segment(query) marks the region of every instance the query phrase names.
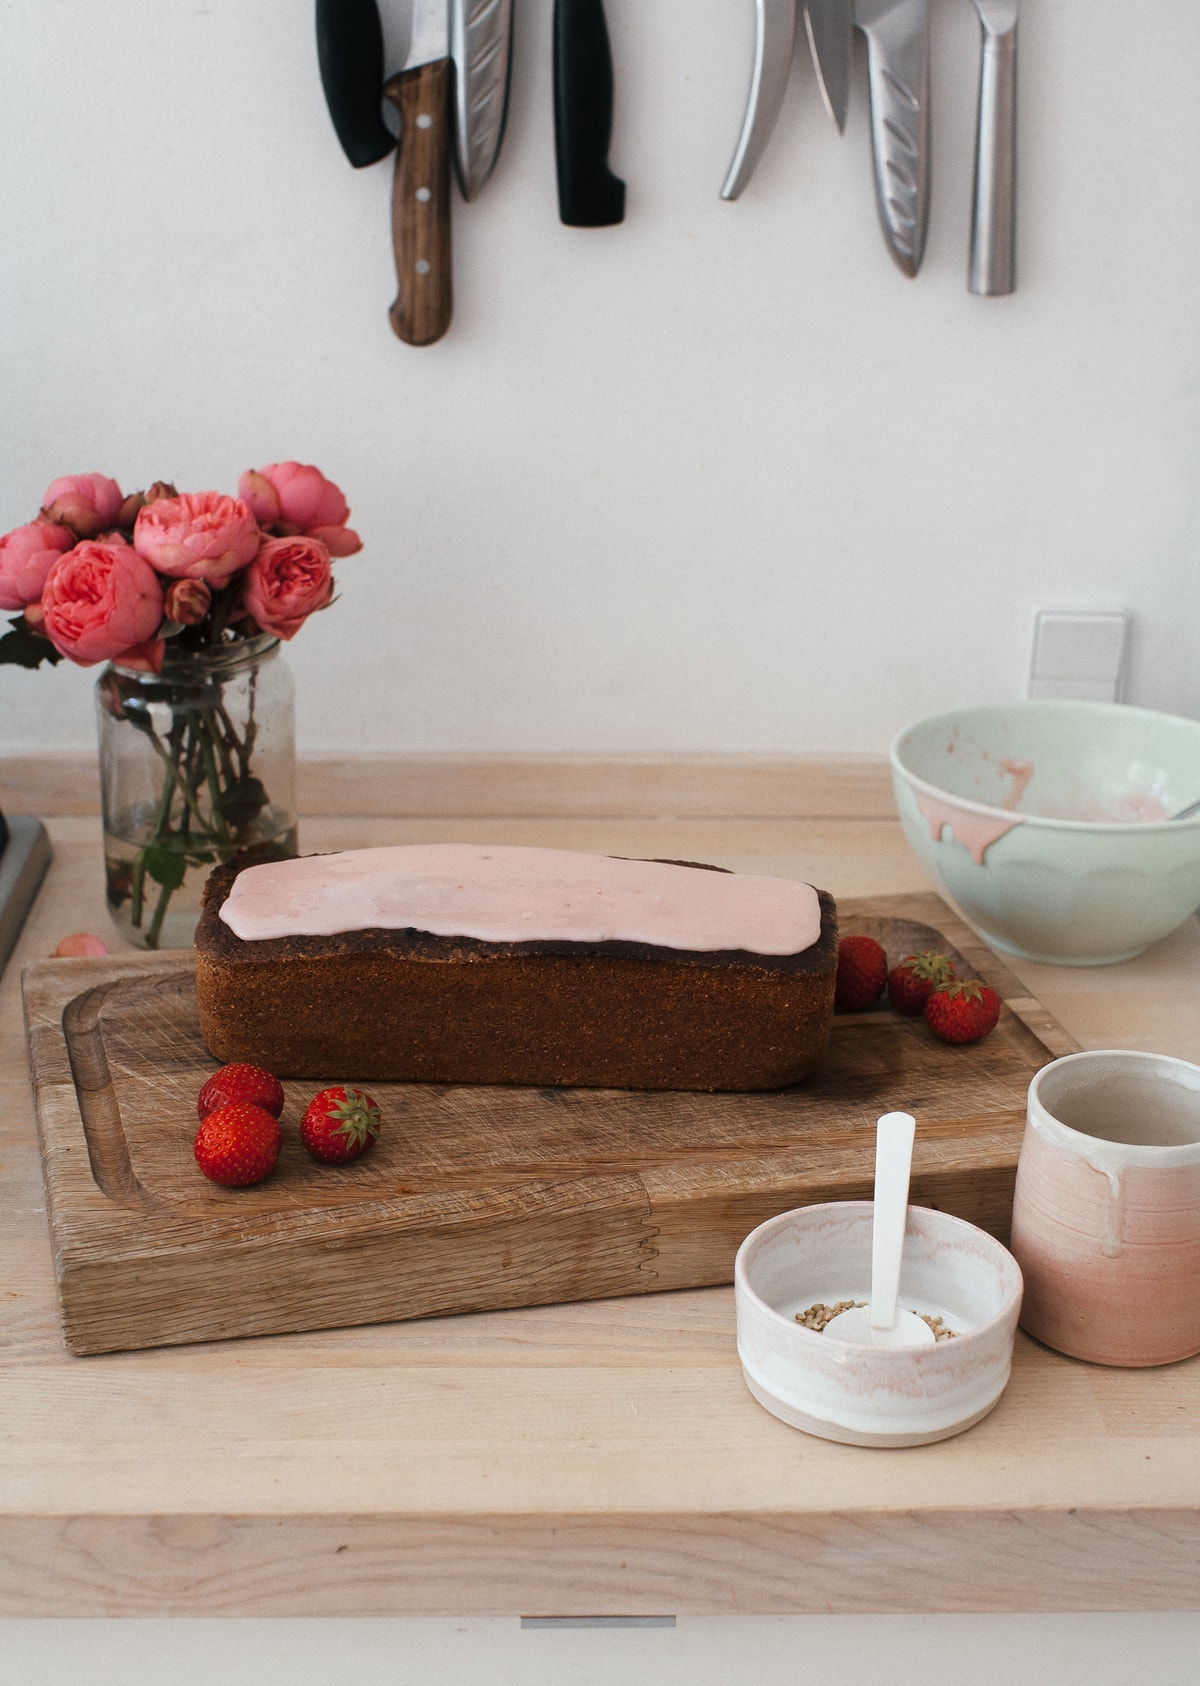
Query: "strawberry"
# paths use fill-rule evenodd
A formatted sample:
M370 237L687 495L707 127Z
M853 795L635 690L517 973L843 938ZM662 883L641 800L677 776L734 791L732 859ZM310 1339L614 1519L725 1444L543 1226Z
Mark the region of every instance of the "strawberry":
M990 1032L999 1020L1000 1000L995 990L978 980L955 980L935 990L926 1003L924 1010L926 1020L933 1032L943 1041L958 1044L979 1040Z
M380 1133L381 1111L375 1100L362 1090L341 1086L333 1086L318 1093L309 1103L301 1124L301 1132L305 1145L313 1156L326 1163L339 1164L356 1159L371 1149Z
M277 1119L261 1107L237 1102L217 1107L201 1123L194 1142L194 1155L200 1169L208 1179L227 1187L245 1187L261 1181L274 1169L280 1150L282 1132Z
M888 975L887 988L891 1005L900 1013L914 1016L923 1013L926 1001L936 989L954 980L957 975L952 963L947 956L936 951L930 950L904 957Z
M284 1092L278 1080L262 1068L247 1063L232 1063L223 1066L209 1078L200 1091L197 1100L198 1115L202 1120L217 1108L230 1104L245 1104L261 1108L278 1119L284 1107Z
M884 949L875 939L861 934L843 937L839 943L835 991L835 1006L842 1011L860 1011L872 1006L883 991L888 975L887 957Z

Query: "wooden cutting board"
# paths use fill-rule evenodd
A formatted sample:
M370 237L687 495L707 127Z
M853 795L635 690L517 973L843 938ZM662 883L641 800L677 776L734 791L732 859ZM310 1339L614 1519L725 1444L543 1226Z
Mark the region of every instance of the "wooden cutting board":
M67 1347L87 1353L729 1283L736 1246L762 1219L800 1204L871 1196L875 1119L887 1109L909 1110L918 1118L911 1201L948 1210L1006 1238L1029 1078L1043 1063L1078 1046L995 956L935 895L842 902L840 928L877 936L891 961L933 946L954 954L961 975L987 978L1005 1000L999 1026L983 1044L954 1049L936 1041L923 1023L882 1008L836 1017L829 1050L818 1076L792 1089L763 1094L704 1094L372 1084L387 1121L376 1151L342 1168L319 1167L302 1148L296 1124L318 1082L286 1084L285 1144L274 1175L250 1190L225 1190L203 1180L192 1159L196 1093L215 1065L198 1036L190 955L36 962L24 968L23 990L58 1290Z

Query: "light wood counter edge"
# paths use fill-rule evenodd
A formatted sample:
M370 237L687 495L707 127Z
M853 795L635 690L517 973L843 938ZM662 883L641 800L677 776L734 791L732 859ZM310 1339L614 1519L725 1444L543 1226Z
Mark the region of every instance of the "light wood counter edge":
M351 816L491 817L552 816L561 819L641 816L895 819L888 763L875 757L687 755L393 755L301 756L298 762L298 801L300 814ZM96 755L63 754L50 756L0 758L0 810L45 815L98 813L99 785Z
M0 1616L212 1615L216 1616L677 1615L1051 1611L1167 1611L1200 1606L1200 1510L945 1512L879 1514L799 1513L486 1515L90 1516L9 1516L0 1520Z

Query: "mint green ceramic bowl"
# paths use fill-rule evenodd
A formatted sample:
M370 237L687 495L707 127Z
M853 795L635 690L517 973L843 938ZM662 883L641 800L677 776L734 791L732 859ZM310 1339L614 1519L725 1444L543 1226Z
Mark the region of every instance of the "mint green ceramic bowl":
M1021 957L1061 965L1110 964L1131 958L1181 924L1200 904L1200 816L1172 823L1167 817L1200 798L1200 722L1125 705L1066 701L1028 701L955 710L923 720L902 731L890 747L895 798L906 836L916 855L992 945Z

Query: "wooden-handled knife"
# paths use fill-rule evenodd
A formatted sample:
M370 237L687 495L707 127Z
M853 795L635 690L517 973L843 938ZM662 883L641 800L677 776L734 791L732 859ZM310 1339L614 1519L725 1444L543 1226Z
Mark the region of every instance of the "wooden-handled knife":
M393 180L392 231L399 292L388 314L395 333L406 343L423 346L439 339L449 326L452 310L450 203L450 172L453 125L453 81L447 0L414 0L410 51L404 67L384 83L383 93L398 111L401 125Z

